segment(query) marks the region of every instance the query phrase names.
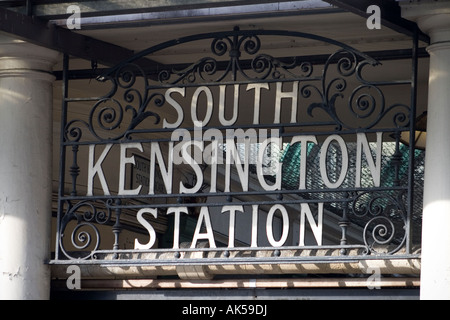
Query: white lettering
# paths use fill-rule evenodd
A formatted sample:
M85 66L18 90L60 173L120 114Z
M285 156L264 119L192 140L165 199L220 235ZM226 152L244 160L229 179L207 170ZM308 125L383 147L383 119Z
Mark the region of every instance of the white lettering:
M264 190L269 191L281 190L282 178L282 166L280 162L275 162L276 177L276 181L274 185L270 185L265 181L263 167L265 153L267 148L270 144L274 144L278 146L279 150L281 150L282 144L282 139L280 138L272 137L265 140L261 144L260 149L258 155L258 160L256 165L258 181Z
M142 184L137 188L133 190L125 190L126 163L127 164L129 163L135 165L135 160L134 156L130 157L126 156L128 149L136 149L143 153L142 144L138 143L133 143L129 144L120 144L120 157L119 190L119 195L138 195L142 188Z
M191 248L196 248L198 240L200 240L204 239L209 241L209 247L212 248L216 248L212 226L209 212L208 207L202 207L200 213L197 224L192 243ZM205 233L201 233L201 230L204 222L206 231Z
M250 131L245 132L242 130L227 130L226 149L226 171L225 192L230 192L231 176L231 165L234 163L241 182L241 184L243 191L248 191L249 179L249 166L250 162L249 158L250 154L250 148L252 140L256 139L256 131L253 129L248 130ZM235 143L235 137L240 141L244 142L245 149L244 154L244 158L242 161L239 152L237 149L237 143Z
M229 228L229 241L228 248L234 248L235 236L235 225L236 220L235 216L237 211L244 213L244 209L243 206L226 206L224 207L223 208L222 213L228 212L230 213Z
M185 162L183 163L190 165L194 171L196 176L196 185L191 187L187 187L181 180L180 183L180 193L190 193L194 194L194 193L198 192L203 184L203 172L200 167L198 163L192 158L187 149L189 145L193 145L195 147L203 148L203 143L200 141L191 141L188 143L184 144L182 151L182 156Z
M156 242L156 233L152 225L148 222L147 222L143 216L146 212L147 213L151 214L156 220L157 216L157 210L155 209L144 208L146 209L141 209L137 214L137 219L140 224L145 227L149 234L150 239L148 243L144 245L141 244L138 239L135 239L135 250L147 250L152 248Z
M266 228L267 237L270 244L274 247L282 247L285 243L288 237L289 233L289 218L288 213L285 207L281 205L276 205L271 208L267 217ZM276 211L280 211L282 218L283 223L282 226L282 234L280 240L276 241L273 234L273 221Z
M168 215L174 213L174 234L173 245L173 249L180 249L179 245L180 227L180 219L181 213L189 214L188 209L187 207L182 207L174 208L172 207L168 209L167 214Z
M217 308L218 307L198 307L194 306L191 304L189 304L189 307L183 307L182 314L185 315L207 315L211 318L213 318L215 315Z
M202 86L197 89L194 94L192 99L191 110L191 116L195 127L200 128L204 127L208 124L211 119L213 111L213 96L211 91L208 87L204 86ZM198 102L199 98L202 93L206 94L207 101L206 108L206 113L205 117L202 122L198 118Z
M257 248L258 246L257 239L258 241L258 222L259 210L259 206L257 205L253 205L252 208L252 230L251 247L253 248Z
M297 143L301 143L300 164L300 173L299 190L303 190L306 189L306 166L307 160L308 142L313 142L311 143L317 144L317 140L315 136L297 136L292 139L291 144L292 145L296 144Z
M163 128L178 128L182 123L184 119L184 114L183 110L181 106L177 101L172 98L171 94L173 93L177 93L181 95L183 97L185 97L186 92L186 88L171 88L166 91L165 98L167 102L168 103L174 108L178 115L177 120L173 123L168 123L166 119L164 119L163 124Z
M254 89L255 90L254 107L254 113L253 124L255 125L259 124L260 118L261 95L261 89L271 90L270 89L269 84L265 83L261 83L263 84L249 84L247 87L247 91L253 90Z
M347 175L349 163L348 154L348 150L345 142L343 138L338 135L332 135L326 139L321 149L320 166L320 170L323 181L325 185L329 188L337 188L341 186L345 179ZM328 163L327 158L329 147L332 141L336 141L339 145L341 150L341 154L342 164L341 173L338 180L334 183L331 182L328 175L327 164Z
M297 121L298 98L299 82L295 81L293 84L293 90L290 92L283 92L283 83L279 82L277 83L277 87L275 107L275 112L274 123L278 125L281 121L281 107L283 99L292 99L291 112L291 123L296 123Z
M217 183L218 165L224 163L222 153L219 153L219 144L223 143L223 137L221 131L217 129L208 129L203 136L203 142L210 141L212 142L209 145L205 147L203 154L204 159L205 163L211 167L210 192L213 193L217 192Z
M150 181L149 190L149 194L154 194L155 178L156 163L158 162L161 172L162 177L165 185L167 194L171 194L172 192L173 163L173 147L174 143L169 141L169 157L167 167L165 164L164 160L159 144L156 142L152 142L151 145Z
M356 176L355 187L361 187L362 156L362 151L364 151L370 171L371 172L375 187L379 187L381 184L381 167L382 153L383 137L383 133L377 133L376 161L376 163L373 159L370 147L368 141L367 136L360 132L357 136L357 155L356 172Z
M322 246L322 242L323 220L323 212L324 204L319 202L318 207L318 222L316 223L313 215L309 205L307 204L301 204L300 233L300 246L305 246L305 240L306 226L305 215L308 220L310 226L317 243L320 246Z
M220 86L220 93L219 114L219 119L220 123L224 126L230 126L234 125L237 120L238 116L239 100L239 93L240 87L238 84L234 86L234 100L233 115L231 119L226 121L225 116L225 106L226 86L224 85Z
M97 174L105 196L110 194L107 182L101 166L113 146L112 144L108 144L103 151L97 162L94 165L95 153L95 145L89 145L89 152L88 175L88 185L87 196L93 196L93 189L94 179Z

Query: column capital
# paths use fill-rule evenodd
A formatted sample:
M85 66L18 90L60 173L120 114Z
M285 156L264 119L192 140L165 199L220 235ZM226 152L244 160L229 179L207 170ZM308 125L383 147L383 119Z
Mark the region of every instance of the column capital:
M422 31L430 36L432 44L446 42L450 42L450 0L411 0L407 2L399 2L402 9L402 17L409 20L416 22Z
M24 41L11 38L7 36L0 35L0 77L30 77L43 80L53 81L54 79L51 73L54 66L61 54L52 50L31 44Z

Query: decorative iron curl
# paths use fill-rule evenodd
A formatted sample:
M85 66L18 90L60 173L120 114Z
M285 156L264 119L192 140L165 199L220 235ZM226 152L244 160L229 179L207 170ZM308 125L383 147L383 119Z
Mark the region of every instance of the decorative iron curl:
M299 63L296 58L292 58L293 62L291 63L286 63L279 60L269 55L264 54L260 54L252 60L251 67L256 74L260 74L261 75L250 80L266 80L270 75L273 80L285 79L288 76L294 79L305 79L309 78L312 74L314 69L312 64L309 62L305 62ZM299 68L300 74L295 74L292 70ZM250 79L243 70L242 72L246 77L246 79Z
M99 231L95 224L102 225L109 223L111 216L111 211L106 202L93 203L88 201L83 201L73 206L70 206L67 212L62 219L59 233L60 237L60 248L67 258L74 260L85 260L94 258L94 252L99 249L101 238ZM70 237L72 246L79 252L68 252L65 248L63 241L68 224L75 219L77 224L72 231ZM88 252L82 251L87 249L93 245L93 249ZM103 209L99 209L100 204Z
M391 220L386 217L382 216L378 216L370 220L365 226L364 233L366 236L364 239L366 246L373 248L373 243L371 244L368 243L367 234L371 234L375 244L384 245L389 244L394 239L395 233L395 225ZM369 231L372 230L372 232Z
M355 53L347 50L341 50L330 56L330 57L327 62L327 66L337 57L340 55L343 55L339 60L337 63L337 69L340 75L346 77L352 76L356 71L358 67L358 59Z
M367 119L376 115L376 122L381 114L384 112L385 106L385 102L384 95L378 87L371 85L362 85L354 89L348 101L349 109L354 117L360 119ZM378 115L375 113L377 109L377 104L380 112ZM371 90L376 91L374 94L370 93ZM379 99L375 98L375 94L377 95Z
M81 139L83 135L83 130L81 129L80 125L85 127L89 129L89 125L87 122L80 120L73 120L66 125L64 132L64 141L69 142L79 142ZM79 126L75 126L75 124L79 124L79 125Z
M312 118L314 109L322 109L336 122L338 130L347 129L371 129L383 121L388 121L387 117L393 113L392 122L395 127L401 129L405 129L409 126L410 110L408 106L401 104L396 104L387 108L384 94L376 82L371 82L363 79L362 74L363 68L369 65L373 67L379 64L378 62L365 60L359 61L357 54L354 52L346 50L340 50L329 57L325 66L321 79L321 87L311 84L304 86L301 90L303 97L309 98L313 89L318 93L322 101L319 103L311 103L308 109L308 113ZM348 87L349 79L352 75L360 84L349 93ZM336 68L339 76L335 78L329 79L331 64L336 64ZM338 104L339 100L343 100L348 93L347 110L343 104ZM359 121L346 121L347 115L351 115L356 120L364 120L363 122ZM355 127L355 123L360 124Z
M403 201L404 194L400 192L395 196L388 194L384 194L374 195L369 192L363 192L355 197L351 205L351 211L358 221L366 221L363 232L363 237L366 248L366 254L394 254L400 251L404 247L407 237L406 226L407 222L406 211Z
M126 65L121 68L117 71L116 76L117 85L122 88L124 89L128 89L133 87L136 83L137 76L136 73L130 68L135 68L141 71L141 75L145 75L141 68L140 67L134 64L129 64L131 65Z
M245 52L250 55L254 55L258 53L260 51L261 47L261 41L259 37L255 35L250 35L252 36L246 36L241 38L237 46L237 48L241 48L242 44Z
M218 62L213 58L207 57L200 60L186 68L179 70L173 69L172 71L166 70L161 71L158 76L159 82L163 84L169 84L174 85L180 83L180 82L192 84L197 82L199 76L203 81L207 81L211 79L206 79L206 76L212 77L217 73L218 69ZM218 82L223 78L219 76L219 79L214 80L214 82ZM177 76L177 78L171 82L173 75Z
M120 127L123 121L124 114L124 110L122 104L118 100L111 98L104 98L96 102L91 111L89 118L89 128L91 132L94 136L100 140L105 139L100 136L97 128L98 126L101 130L110 131L115 130Z
M109 77L101 80L104 81L110 81L114 88L105 96L97 99L90 111L88 120L73 120L66 125L64 136L66 142L80 142L86 129L99 141L114 141L129 137L131 132L147 118L153 117L155 125L159 123L161 119L158 113L153 110L149 111L149 106L162 107L165 103L165 96L160 93L150 93L150 87L145 72L138 66L134 64L127 64L118 69L114 77ZM142 77L143 81L142 88L137 86L137 79ZM123 95L121 99L117 98L119 89L123 89ZM162 77L169 76L162 73ZM130 113L130 117L125 115Z
M126 107L126 111L132 111L132 120L129 125L127 132L128 132L134 129L142 122L146 119L150 117L156 118L154 124L157 125L161 120L160 116L156 113L152 111L146 111L148 106L151 102L157 107L163 107L166 101L164 95L160 93L154 93L149 96L146 92L146 99L140 105L139 109L137 111L133 106L129 105Z
M217 38L215 39L214 39L211 45L211 52L217 56L222 56L226 54L229 50L229 47L233 47L233 42L231 39L227 38Z
M371 197L371 193L364 192L356 196L352 203L351 208L354 215L359 218L368 216L369 215L373 216L377 216L383 213L384 207L386 200L385 196L381 195L369 199L368 201L367 198Z
M411 111L409 107L403 104L395 104L387 109L385 113L386 114L390 113L395 111L396 112L392 118L393 124L396 128L408 128L410 125L410 117Z
M95 234L96 242L94 248L89 255L81 258L83 260L89 259L92 257L92 253L98 249L100 245L100 235L98 230L93 224L87 223L81 223L76 226L72 232L71 239L72 245L78 250L85 250L90 246L92 242L92 238L90 233L81 229L84 227L90 227ZM67 257L74 258L69 256L65 250L64 251ZM80 260L80 257L76 258Z
M366 254L387 254L392 255L400 251L405 245L407 237L407 234L405 230L405 225L403 228L403 235L398 245L394 245L394 241L399 232L400 232L394 223L391 219L385 216L378 216L370 220L366 225L363 232L364 236L364 242L366 246Z
M216 83L220 82L231 74L234 80L239 75L250 81L261 81L270 78L273 80L286 79L291 78L297 80L309 78L312 74L314 69L312 63L308 62L299 62L297 57L292 57L292 62L288 63L282 61L267 54L258 54L261 49L261 39L256 35L243 35L239 37L222 37L213 39L211 46L211 53L218 57L225 56L228 52L229 60L221 62L222 68L219 68L219 62L215 59L211 57L206 57L181 70L164 70L159 73L158 78L160 83L174 85L180 83L198 84L199 79L205 82ZM246 70L240 59L242 54L246 54L251 56L255 56L250 63L250 70ZM217 75L216 79L211 79L211 77Z

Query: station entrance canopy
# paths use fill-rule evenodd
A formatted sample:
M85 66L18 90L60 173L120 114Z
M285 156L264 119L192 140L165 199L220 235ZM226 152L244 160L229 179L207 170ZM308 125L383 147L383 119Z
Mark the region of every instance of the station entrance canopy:
M53 264L84 264L124 266L211 266L249 264L296 264L346 262L376 259L397 260L418 258L414 227L421 218L414 205L415 160L424 156L414 145L416 110L417 36L412 39L411 78L386 82L373 76L374 70L383 66L375 59L338 41L306 33L277 30L235 30L203 33L167 41L142 51L108 70L92 84L100 93L98 97L70 96L69 57L65 56L64 77L65 92L61 123L61 166L58 202L57 242ZM287 42L299 39L326 44L322 55L308 56L302 54L302 48L292 48L292 58L272 56L264 48L281 40ZM147 67L152 56L175 48L179 54L193 46L203 48L204 56L156 71ZM411 136L406 146L401 142L404 132ZM329 251L326 255L314 255L319 250Z

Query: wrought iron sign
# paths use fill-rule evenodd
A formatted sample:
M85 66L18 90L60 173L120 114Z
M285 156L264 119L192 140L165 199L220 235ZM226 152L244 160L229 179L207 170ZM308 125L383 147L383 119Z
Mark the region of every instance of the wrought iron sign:
M99 263L161 265L251 263L304 263L379 258L404 258L413 256L411 235L414 145L405 146L399 141L403 132L414 133L415 105L414 71L411 79L396 81L370 80L373 70L380 66L376 60L344 44L322 37L297 32L277 31L235 31L201 34L166 42L143 51L100 77L98 85L109 86L109 93L98 98L68 97L67 60L64 104L62 114L60 190L55 263ZM268 54L264 46L280 39L303 40L325 44L330 53L315 57L304 57L297 48L293 58L278 58ZM167 66L156 71L141 62L195 45L206 48L209 53L206 57L197 57L197 62ZM298 252L321 249L337 250L340 254L331 256L303 256ZM405 90L402 101L393 101L387 92Z

